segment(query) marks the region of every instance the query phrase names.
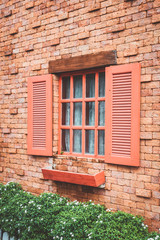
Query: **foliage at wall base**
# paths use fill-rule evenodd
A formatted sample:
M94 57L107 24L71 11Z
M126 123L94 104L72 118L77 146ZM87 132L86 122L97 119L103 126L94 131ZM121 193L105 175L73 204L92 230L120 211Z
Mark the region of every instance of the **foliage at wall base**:
M9 233L10 235L23 240L48 240L52 239L67 240L80 240L87 239L100 240L104 239L113 240L160 240L160 235L155 232L148 233L148 227L144 225L142 217L139 217L119 211L114 213L107 209L107 211L103 205L95 204L91 201L84 203L76 201L71 202L69 199L62 197L56 194L48 193L44 193L37 197L23 190L19 184L15 183L10 183L6 185L0 184L0 229Z

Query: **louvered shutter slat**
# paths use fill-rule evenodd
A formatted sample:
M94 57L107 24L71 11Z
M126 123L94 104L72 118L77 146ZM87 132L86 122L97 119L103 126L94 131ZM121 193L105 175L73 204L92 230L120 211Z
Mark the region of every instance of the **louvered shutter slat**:
M124 165L137 166L139 165L139 150L140 128L140 64L131 64L120 66L113 66L106 69L106 133L106 162L111 163Z
M32 77L28 78L28 154L37 155L52 156L52 76L50 75L42 75L44 76L40 76Z

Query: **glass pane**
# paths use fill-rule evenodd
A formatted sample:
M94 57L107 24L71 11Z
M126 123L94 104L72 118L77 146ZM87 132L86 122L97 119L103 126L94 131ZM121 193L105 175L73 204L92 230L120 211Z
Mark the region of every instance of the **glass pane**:
M77 126L81 126L82 124L82 103L80 102L76 102L75 104L74 102L73 117L73 125Z
M85 153L90 154L94 154L94 130L86 130L85 139Z
M86 125L93 126L95 125L95 102L86 102Z
M70 130L66 129L68 130L62 130L62 151L66 151L69 152L70 150Z
M105 141L105 131L103 130L99 130L98 133L98 155L104 155L104 151Z
M73 94L74 98L82 98L82 75L78 75L73 77L74 85L74 93Z
M105 72L101 72L100 74L99 72L99 97L105 97Z
M73 130L73 152L81 153L82 151L82 131L80 130Z
M103 101L99 101L98 106L98 125L100 126L104 126L105 124L105 102Z
M70 103L62 103L62 125L70 125Z
M95 74L87 74L86 77L86 97L95 97Z
M66 77L63 77L62 80L62 99L69 99L70 97L70 76Z

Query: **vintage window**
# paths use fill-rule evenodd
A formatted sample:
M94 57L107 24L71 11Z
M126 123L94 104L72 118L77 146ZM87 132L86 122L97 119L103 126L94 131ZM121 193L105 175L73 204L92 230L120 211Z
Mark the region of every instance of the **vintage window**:
M65 155L102 158L105 162L109 163L132 166L139 166L140 130L140 63L110 66L99 70L87 71L63 74L60 76L59 83L59 147L58 152L60 155L63 151ZM28 78L28 154L51 156L53 155L52 148L52 75L35 76Z
M105 153L105 98L105 70L98 70L100 71L95 71L73 74L65 75L65 74L60 77L60 95L59 114L60 126L59 130L60 142L59 151L65 152L65 154L79 155L84 156L104 157Z

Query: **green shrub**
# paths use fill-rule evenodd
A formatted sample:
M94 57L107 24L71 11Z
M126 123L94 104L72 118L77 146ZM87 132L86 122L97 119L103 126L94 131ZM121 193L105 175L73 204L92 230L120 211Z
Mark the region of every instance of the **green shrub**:
M142 217L133 216L133 215L119 211L114 213L108 210L107 211L103 205L95 204L91 201L84 203L76 201L71 202L68 198L61 197L57 194L47 193L42 194L38 197L24 191L22 189L20 185L16 183L10 183L6 185L0 184L0 229L7 231L10 235L23 240L49 240L53 239L66 240L84 240L82 239L106 240L160 240L160 235L155 232L148 233L148 227L143 222Z

